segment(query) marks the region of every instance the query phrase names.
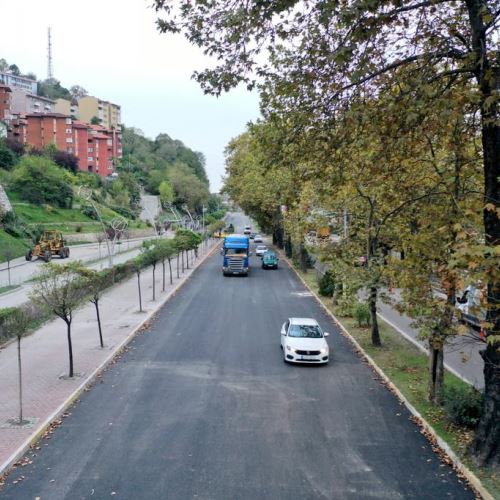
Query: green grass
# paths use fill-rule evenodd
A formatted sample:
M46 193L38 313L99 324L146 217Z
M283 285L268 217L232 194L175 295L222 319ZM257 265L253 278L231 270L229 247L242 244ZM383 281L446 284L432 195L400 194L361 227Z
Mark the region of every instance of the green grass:
M379 318L379 326L382 343L382 347L374 347L371 343L371 328L359 327L357 321L350 317L340 317L330 298L319 296L314 272L303 273L297 270L298 273L317 295L323 303L339 320L347 330L408 400L430 424L441 438L448 443L451 448L469 469L473 471L481 480L483 484L495 498L500 498L500 475L488 469L480 469L472 463L467 453L467 449L473 437L473 432L468 429L458 427L450 423L443 409L435 406L427 401L428 357L391 327ZM445 375L445 385L449 387L467 387L466 383L446 370Z
M81 213L80 210L74 209L68 209L52 207L48 208L26 203L13 202L12 204L16 215L24 219L26 223L30 224L37 223L65 223L69 222L78 223L94 223L95 221Z
M26 241L21 239L15 238L4 231L5 230L0 229L0 262L5 262L6 260L4 253L6 248L12 248L14 252L15 257L19 257L24 255L29 247L29 243Z
M10 286L6 286L0 287L0 294L8 292L16 289L20 287L20 285L8 285Z

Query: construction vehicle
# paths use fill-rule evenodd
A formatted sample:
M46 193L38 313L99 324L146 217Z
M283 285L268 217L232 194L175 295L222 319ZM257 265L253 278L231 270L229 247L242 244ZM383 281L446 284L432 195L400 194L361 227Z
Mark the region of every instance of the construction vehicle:
M62 259L69 257L70 251L69 247L66 245L66 241L64 240L61 232L56 230L47 230L43 232L38 243L26 253L25 257L27 261L31 261L33 257L42 258L45 262L49 262L53 256L58 256Z

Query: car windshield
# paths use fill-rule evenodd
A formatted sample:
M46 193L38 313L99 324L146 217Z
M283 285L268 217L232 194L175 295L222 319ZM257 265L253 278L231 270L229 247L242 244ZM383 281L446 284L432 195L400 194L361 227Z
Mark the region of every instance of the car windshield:
M258 246L257 249L260 250L266 250L266 247L264 246Z
M322 338L323 336L322 332L318 325L294 325L292 324L289 329L288 334L289 337L308 338Z
M246 254L247 252L247 250L243 248L239 249L241 248L235 249L230 248L225 250L225 254L228 255Z

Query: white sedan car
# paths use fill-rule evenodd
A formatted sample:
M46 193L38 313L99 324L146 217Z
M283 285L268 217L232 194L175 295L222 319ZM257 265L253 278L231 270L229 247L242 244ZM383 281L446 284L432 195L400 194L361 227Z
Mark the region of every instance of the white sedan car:
M256 248L256 256L262 257L264 254L268 249L265 245L258 245Z
M282 325L281 332L281 347L283 351L283 358L285 362L298 363L328 363L329 359L329 347L325 339L329 334L322 331L318 323L315 319L307 318L290 318Z

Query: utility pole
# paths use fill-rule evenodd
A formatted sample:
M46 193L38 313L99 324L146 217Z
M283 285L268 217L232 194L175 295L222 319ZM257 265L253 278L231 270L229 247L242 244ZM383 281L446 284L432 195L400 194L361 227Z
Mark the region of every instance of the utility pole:
M48 61L47 70L47 76L48 80L52 80L53 78L53 73L52 52L51 31L51 27L48 27L48 40L47 57Z

